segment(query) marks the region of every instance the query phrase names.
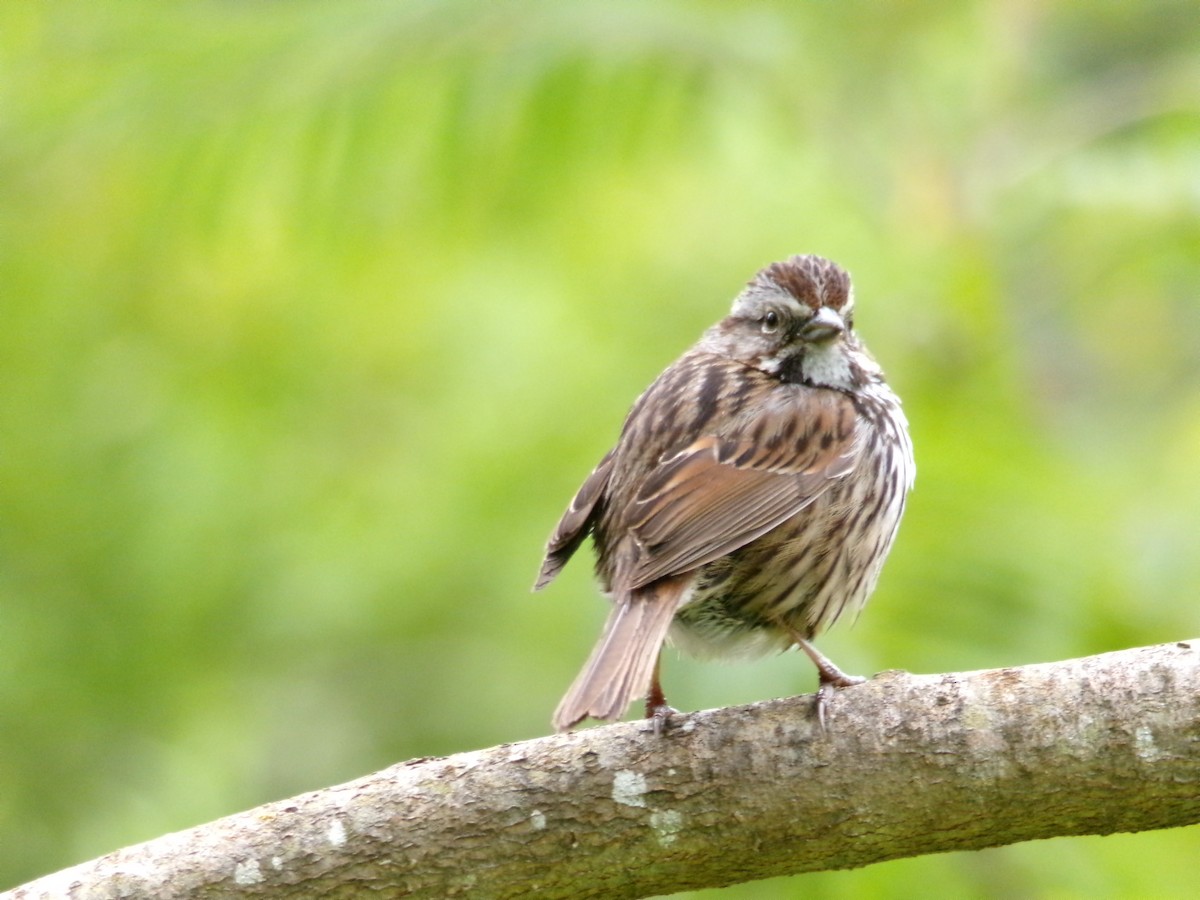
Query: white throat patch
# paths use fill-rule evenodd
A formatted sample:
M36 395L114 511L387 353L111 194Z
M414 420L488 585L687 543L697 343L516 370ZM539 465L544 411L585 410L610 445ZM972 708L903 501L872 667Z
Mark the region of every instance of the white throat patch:
M848 390L854 387L848 355L845 348L837 345L841 342L835 340L823 345L809 345L801 358L801 372L804 379L814 384Z

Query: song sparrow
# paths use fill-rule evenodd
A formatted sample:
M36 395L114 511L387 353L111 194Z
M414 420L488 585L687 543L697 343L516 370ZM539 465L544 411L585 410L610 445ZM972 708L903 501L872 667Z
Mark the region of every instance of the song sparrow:
M845 612L857 612L871 593L896 532L915 470L906 420L880 369L853 331L853 295L848 275L838 265L816 256L794 256L761 269L736 298L730 314L711 328L641 395L626 418L619 441L584 482L550 538L535 591L553 580L590 532L594 537L599 581L614 603L598 643L554 714L553 727L562 732L586 718L619 719L635 697L644 696L658 732L670 712L659 682L658 656L667 637L687 653L712 657L747 657L800 646L819 668L819 716L831 688L863 681L843 673L808 642Z

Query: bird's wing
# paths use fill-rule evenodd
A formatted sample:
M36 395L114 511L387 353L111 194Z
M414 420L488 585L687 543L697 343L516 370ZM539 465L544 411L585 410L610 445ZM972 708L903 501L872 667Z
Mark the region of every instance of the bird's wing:
M600 511L600 501L607 487L613 466L613 451L610 450L582 484L558 523L548 542L545 557L533 590L540 590L551 582L566 564L590 531Z
M634 590L660 578L689 571L740 548L800 512L835 481L851 472L858 460L858 415L850 397L835 391L805 390L788 404L769 407L740 422L729 434L701 436L681 451L664 458L646 476L624 518L626 539L616 561L614 587L618 590Z

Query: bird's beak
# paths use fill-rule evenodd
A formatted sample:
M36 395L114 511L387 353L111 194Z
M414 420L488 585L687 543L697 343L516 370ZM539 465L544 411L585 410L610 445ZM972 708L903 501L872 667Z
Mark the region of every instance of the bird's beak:
M824 343L842 334L845 330L845 324L841 316L829 307L821 307L805 325L801 327L799 334L804 341L815 343Z

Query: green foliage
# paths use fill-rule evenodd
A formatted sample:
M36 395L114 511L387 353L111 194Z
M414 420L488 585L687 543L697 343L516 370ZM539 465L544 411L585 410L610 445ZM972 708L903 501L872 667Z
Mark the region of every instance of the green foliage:
M1195 636L1200 532L1200 30L1193 3L906 4L411 2L129 4L106 2L0 5L0 793L0 886L221 814L352 777L395 761L537 736L594 637L604 610L579 562L545 595L528 595L542 543L573 489L608 446L635 394L713 319L758 266L793 252L823 252L855 274L861 329L907 403L921 469L907 519L876 598L856 629L838 628L821 645L851 671L1002 666ZM1193 830L923 859L727 890L724 897L1133 896L1189 885L1197 847ZM668 660L667 693L685 710L811 689L807 663L785 658L732 668Z

